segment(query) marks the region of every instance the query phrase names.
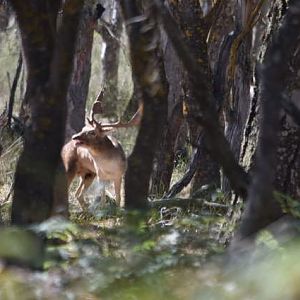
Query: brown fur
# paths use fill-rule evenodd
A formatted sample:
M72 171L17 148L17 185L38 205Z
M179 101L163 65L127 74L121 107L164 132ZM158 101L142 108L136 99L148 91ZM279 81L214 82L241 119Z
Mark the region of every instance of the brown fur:
M86 206L83 196L83 193L91 184L96 176L100 180L112 181L114 184L117 204L120 205L121 197L121 181L126 169L126 157L122 147L116 139L103 132L91 127L86 126L80 133L74 136L72 140L67 143L63 148L61 153L67 175L68 187L76 176L80 177L81 181L75 195L84 210Z
M91 184L96 176L100 180L113 181L117 204L120 205L121 199L121 186L122 178L126 170L127 164L126 156L120 143L113 137L107 134L116 128L135 126L140 124L143 112L143 105L141 101L138 110L128 123L119 122L112 124L102 124L97 122L94 118L94 114L99 112L95 110L95 103L92 112L92 120L87 119L89 124L82 129L79 133L73 136L71 140L63 148L61 154L67 174L68 187L76 176L80 176L81 181L75 195L84 210L86 206L83 197L83 193ZM102 202L105 197L105 191L102 192Z

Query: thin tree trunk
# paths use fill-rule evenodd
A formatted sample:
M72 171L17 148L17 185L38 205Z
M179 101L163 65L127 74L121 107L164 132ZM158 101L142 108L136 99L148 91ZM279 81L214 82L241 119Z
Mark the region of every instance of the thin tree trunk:
M103 80L104 94L102 103L104 115L108 117L113 116L117 116L119 100L118 87L118 79L119 59L122 28L123 21L121 17L121 14L118 2L114 1L110 8L110 19L109 28L102 26L101 35L105 43L105 52L104 57L102 62Z
M86 1L81 16L75 54L73 72L67 98L68 108L66 128L66 135L65 139L69 140L73 134L81 130L85 123L85 110L88 92L91 70L91 57L93 42L93 38L95 23L95 15L94 10L96 1Z
M167 124L164 127L164 131L161 139L161 143L156 155L156 164L154 171L152 175L152 180L151 193L157 196L162 196L165 192L169 190L173 169L174 168L175 150L176 139L183 121L182 110L182 102L178 102L175 106L172 111L172 113L168 120Z
M183 121L183 83L184 71L182 65L175 52L165 32L162 29L161 45L163 56L165 72L169 87L168 92L168 117L164 124L162 131L163 133L156 153L154 169L152 176L152 180L151 193L159 197L169 190L172 175L174 166L175 152L177 137L180 131L180 128Z

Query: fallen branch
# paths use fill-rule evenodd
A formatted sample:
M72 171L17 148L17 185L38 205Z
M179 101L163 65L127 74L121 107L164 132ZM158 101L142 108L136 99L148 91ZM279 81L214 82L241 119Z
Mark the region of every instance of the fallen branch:
M223 209L227 209L230 207L227 205L214 202L210 202L203 199L197 198L173 198L171 199L167 199L155 200L150 202L150 207L156 209L164 207L168 208L173 207L178 207L186 209L192 207L199 208L203 208L203 206L207 206L213 208Z
M194 153L193 155L190 163L188 169L184 175L179 181L174 184L168 192L163 198L165 199L169 199L173 197L179 193L185 187L189 184L198 168L198 163L200 158L201 152L200 154L199 148L197 148ZM203 135L202 132L198 138L197 142L198 146L200 144L202 140Z

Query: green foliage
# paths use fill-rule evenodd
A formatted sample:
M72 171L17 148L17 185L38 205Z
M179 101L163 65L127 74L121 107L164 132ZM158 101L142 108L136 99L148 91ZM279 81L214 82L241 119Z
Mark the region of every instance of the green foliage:
M300 216L300 202L293 199L287 195L281 193L277 191L273 193L273 194L275 198L279 203L284 213L287 213L297 218L299 218Z
M16 264L18 264L26 266L30 266L36 268L40 268L42 264L43 258L42 246L42 242L32 231L21 229L14 227L8 227L0 229L0 238L1 242L0 249L0 257L6 261Z
M43 272L36 272L15 268L0 268L0 299L50 299L235 299L298 299L300 292L297 281L299 274L298 256L300 241L285 238L277 240L269 231L262 231L257 239L255 250L242 260L231 260L230 263L222 245L218 243L215 233L215 227L220 221L220 217L202 213L198 210L188 211L174 207L155 210L149 213L116 211L100 218L93 216L73 215L73 223L60 218L53 218L33 228L39 235L47 238L46 255ZM9 253L13 257L28 257L23 253L30 253L29 257L36 257L36 250L26 246L28 244L26 232L12 230L1 235L0 256L5 259ZM16 240L22 247L13 247ZM8 287L12 288L9 295Z

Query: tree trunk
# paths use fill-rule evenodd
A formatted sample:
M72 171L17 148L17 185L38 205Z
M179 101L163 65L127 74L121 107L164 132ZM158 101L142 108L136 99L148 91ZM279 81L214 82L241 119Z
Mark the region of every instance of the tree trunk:
M171 41L178 56L181 60L183 65L187 72L192 91L196 100L189 104L188 110L192 119L197 123L203 127L208 149L213 158L223 167L225 173L228 177L233 188L239 195L245 196L247 193L247 189L249 181L248 175L244 171L238 164L231 151L228 143L223 134L219 123L216 104L214 101L212 92L209 87L211 83L208 82L208 78L202 65L202 61L196 60L192 54L189 48L187 48L175 23L168 10L160 0L154 0L155 4L158 9L161 21ZM210 25L214 18L206 18L207 25ZM202 28L195 28L201 35ZM215 7L219 8L219 6L222 2L218 1ZM216 10L214 10L207 15L215 14Z
M164 67L169 87L168 92L168 116L163 126L162 132L163 132L156 154L154 169L152 176L152 180L151 193L159 197L169 190L172 175L174 166L175 152L177 137L180 131L180 128L183 121L183 106L182 102L183 96L183 91L182 87L183 81L184 71L180 62L173 48L173 47L164 31L162 31L161 42L162 54L163 52Z
M153 165L154 156L161 131L161 127L166 115L167 97L167 93L163 77L164 71L161 57L158 56L159 52L158 47L159 33L155 10L152 4L148 2L145 8L145 15L148 17L142 22L135 22L130 25L129 37L130 43L132 67L136 82L140 85L144 104L144 113L139 133L133 151L128 160L128 167L125 178L125 203L128 208L135 209L145 209L147 206L147 198L149 190L149 183ZM141 15L135 2L136 1L122 1L122 9L127 20ZM147 32L142 30L147 27ZM155 45L152 41L156 41Z
M300 141L299 136L299 128L287 121L288 117L281 111L282 105L286 100L284 94L288 83L295 74L291 74L291 67L295 67L295 60L300 61L298 52L300 31L298 25L300 22L300 2L291 0L290 4L281 26L278 31L273 34L272 39L265 56L264 63L261 73L262 82L261 97L261 114L260 131L257 152L257 159L253 182L249 190L249 195L246 208L243 216L238 238L253 238L258 231L276 220L284 214L278 201L276 201L273 193L274 183L276 189L294 198L300 196L298 191L299 181L293 179L299 179L299 173L298 164L300 159L299 152ZM279 132L280 144L278 137Z
M117 116L119 95L118 92L118 76L119 58L120 48L122 29L122 20L119 5L117 1L113 1L110 6L109 10L110 14L109 21L109 28L102 26L101 34L102 38L105 43L105 50L104 57L102 63L103 78L103 82L104 94L102 104L103 108L103 112L106 117Z
M262 8L263 15L256 26L260 29L252 31L253 37L253 41L261 40L259 47L257 41L252 48L252 57L255 57L254 66L254 80L252 90L252 94L250 97L250 103L246 122L243 134L242 142L240 150L240 161L242 166L251 174L253 172L255 164L255 154L257 147L258 135L260 128L259 129L260 107L262 101L260 75L259 77L258 67L264 60L266 51L272 38L272 33L277 30L284 11L282 8L282 0L277 0L270 4L266 3L266 7ZM240 219L241 217L243 205L242 204L244 199L241 199L238 195L234 194L232 196L230 209L228 210L227 217L230 221L226 226L233 228ZM231 237L232 232L226 230L221 233L224 243L228 243ZM247 89L250 90L250 85Z
M24 143L24 149L19 159L16 170L14 191L12 207L12 224L27 224L41 222L48 218L53 210L54 197L60 197L56 200L60 205L56 209L67 215L67 195L66 182L63 171L58 173L58 169L62 170L61 165L60 150L64 141L66 110L66 96L72 69L74 51L78 24L82 1L65 1L63 8L63 16L61 26L56 30L56 18L61 5L60 1L43 2L16 0L11 0L12 4L17 16L22 39L22 44L28 72L27 85L25 97L30 109L29 125L25 128ZM56 182L57 176L62 179L57 187Z
M74 66L70 86L69 86L67 99L68 107L66 129L66 142L70 139L73 134L79 132L85 124L85 110L89 86L91 71L91 57L93 42L93 38L95 22L95 15L94 13L96 0L85 1L84 7L81 15L78 36L74 60Z
M199 1L189 0L190 1L178 2L170 1L169 4L173 15L184 36L184 39L191 52L198 62L204 76L201 80L205 80L208 91L211 95L211 99L213 102L212 76L209 61L207 46L207 36L216 15L209 17L210 19L204 18ZM203 155L198 155L198 165L196 173L192 182L192 193L196 191L208 183L218 185L219 177L219 167L209 155L204 142L207 139L201 139L201 144L197 145L198 136L201 134L201 128L194 118L195 102L195 94L193 90L193 84L190 83L188 78L186 78L183 88L185 92L184 99L185 99L186 117L189 126L191 142L194 145L201 148L200 153Z
M231 65L227 65L227 87L225 92L226 98L223 105L225 128L225 135L230 144L236 159L239 160L240 156L242 140L250 104L250 87L251 83L253 66L251 64L252 39L251 34L252 28L249 28L249 33L245 36L237 50L237 58L236 62L230 61ZM235 30L233 42L231 46L231 51L233 50L234 44L243 30L245 31L247 26L247 21L255 6L256 1L249 0L243 2L237 1L235 11ZM231 194L231 190L227 177L222 177L222 191L229 196ZM234 74L229 74L231 66L234 68Z
M181 125L183 121L182 110L182 101L179 101L173 109L171 115L165 125L163 130L163 134L160 142L160 146L156 154L156 160L153 174L152 175L152 180L151 193L159 197L161 197L165 192L169 190L172 174L174 166L175 154L175 147L178 134L180 130Z

